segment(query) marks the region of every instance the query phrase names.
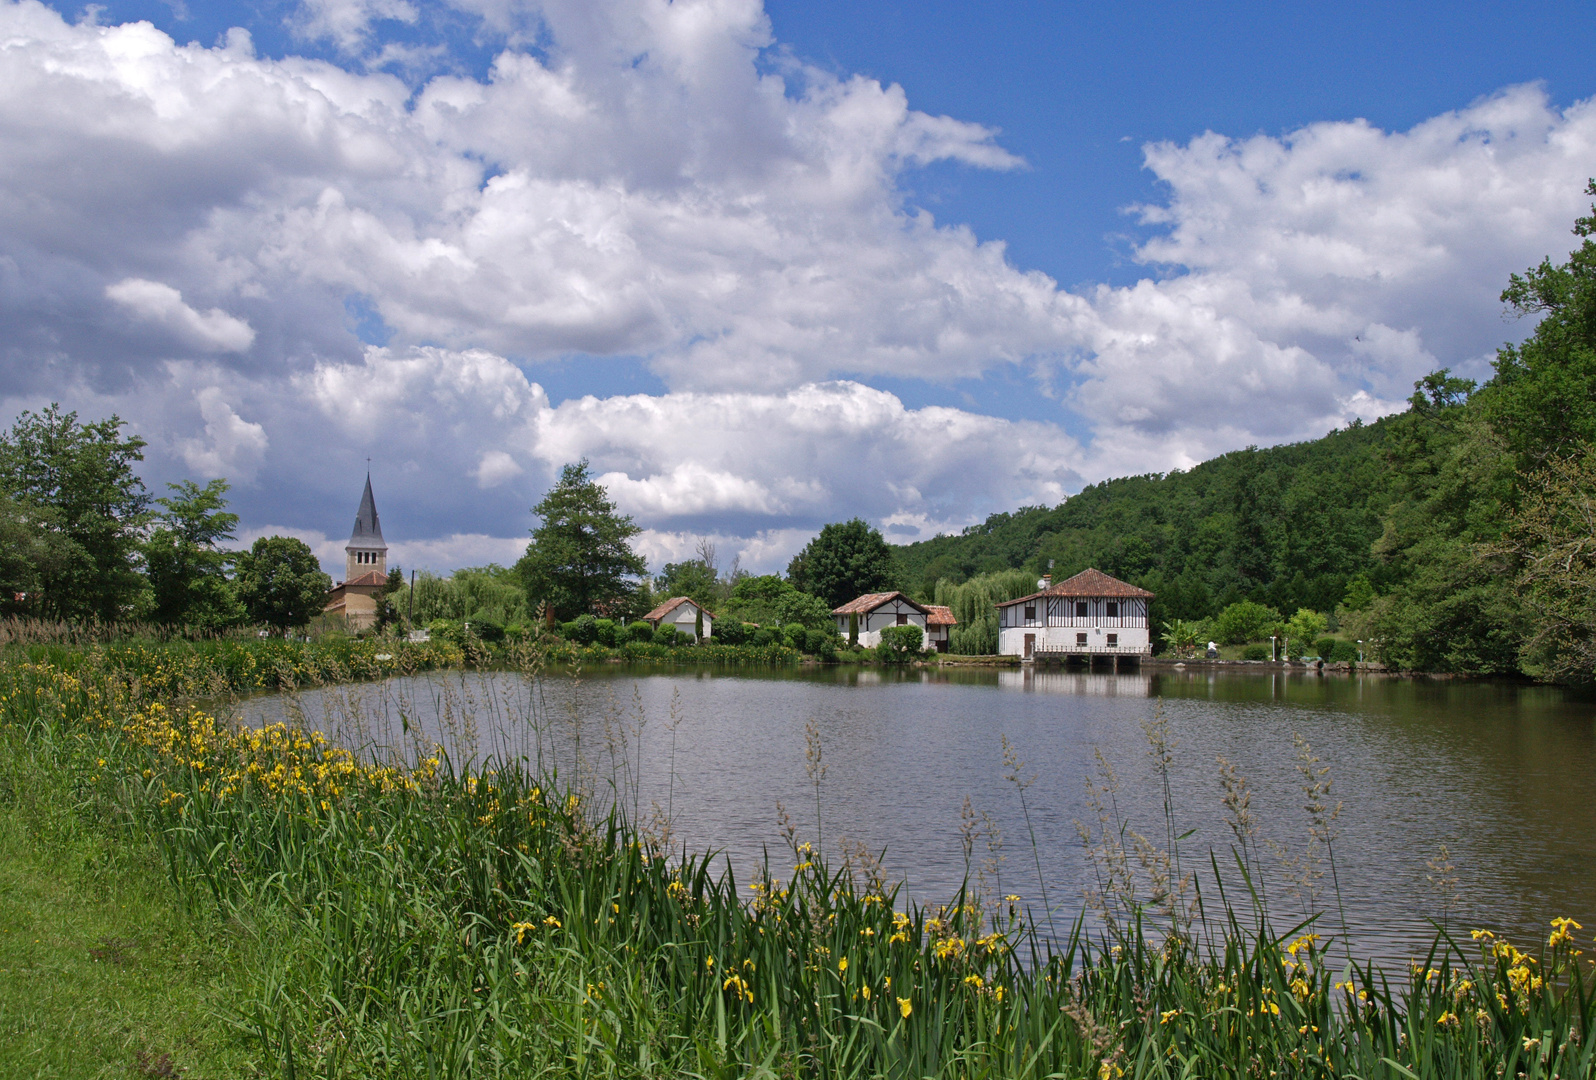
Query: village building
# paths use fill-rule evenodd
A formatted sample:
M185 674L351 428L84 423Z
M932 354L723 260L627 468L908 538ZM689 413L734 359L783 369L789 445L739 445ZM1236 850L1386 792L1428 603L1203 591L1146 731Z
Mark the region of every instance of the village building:
M1152 653L1147 607L1154 594L1090 568L1056 585L1044 576L1036 593L998 604L999 654L1028 658L1107 658L1137 660Z
M672 597L642 617L657 631L663 625L674 625L678 632L698 640L697 625L701 613L704 640L712 638L713 614L688 597Z
M346 577L328 592L323 613L343 619L350 630L359 631L372 628L376 624L378 601L387 580L386 549L374 500L369 472L352 533L346 548Z
M933 610L910 599L900 591L863 595L833 610L839 635L845 639L850 638L852 621L857 617L858 642L861 646L873 647L879 644L881 631L890 626L914 625L922 629L922 648L937 647L939 651L947 651L945 645L935 645L939 639L945 641L952 622L952 613L946 608L938 609L937 624L932 626Z
M941 653L948 653L951 645L951 629L958 623L949 606L927 605L927 647Z

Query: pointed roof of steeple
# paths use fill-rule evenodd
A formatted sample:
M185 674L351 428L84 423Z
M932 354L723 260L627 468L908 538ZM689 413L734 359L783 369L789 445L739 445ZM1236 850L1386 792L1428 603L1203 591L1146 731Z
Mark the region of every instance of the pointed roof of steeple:
M349 543L349 547L385 547L377 511L375 506L370 477L368 471L363 494Z

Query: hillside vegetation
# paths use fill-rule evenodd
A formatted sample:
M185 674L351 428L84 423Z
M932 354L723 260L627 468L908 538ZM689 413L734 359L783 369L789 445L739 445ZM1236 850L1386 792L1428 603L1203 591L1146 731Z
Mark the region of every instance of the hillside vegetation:
M1401 668L1478 674L1522 674L1567 681L1590 681L1596 670L1596 241L1595 213L1575 223L1581 246L1560 266L1549 261L1511 279L1501 298L1511 312L1540 319L1526 343L1499 349L1492 377L1483 386L1438 370L1417 383L1407 411L1370 425L1356 424L1307 443L1232 452L1182 472L1117 479L1091 486L1055 508L1032 507L994 516L962 532L894 549L903 582L927 601L973 579L1020 568L1033 577L1051 567L1056 580L1092 566L1155 592L1152 614L1155 633L1174 621L1210 620L1243 601L1272 608L1282 617L1319 612L1369 644L1376 657Z

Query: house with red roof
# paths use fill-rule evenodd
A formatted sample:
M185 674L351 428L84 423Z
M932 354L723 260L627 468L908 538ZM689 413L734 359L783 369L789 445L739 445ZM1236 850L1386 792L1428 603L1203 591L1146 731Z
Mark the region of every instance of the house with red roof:
M948 608L922 605L912 600L900 591L865 594L833 610L839 635L846 640L850 637L852 624L857 619L859 645L872 648L880 643L880 631L890 626L914 625L921 628L923 633L922 648L934 648L940 652L948 652L948 634L956 620Z
M1044 576L1038 592L998 604L999 654L1031 658L1042 656L1067 657L1140 657L1152 655L1148 605L1154 594L1092 568L1056 584Z
M697 641L698 617L702 614L703 639L712 639L713 614L687 596L671 597L642 617L657 631L663 625L674 625L679 632Z

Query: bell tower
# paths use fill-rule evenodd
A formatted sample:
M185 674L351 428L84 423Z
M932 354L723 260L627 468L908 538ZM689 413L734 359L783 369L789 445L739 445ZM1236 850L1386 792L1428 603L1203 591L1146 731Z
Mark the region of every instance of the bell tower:
M387 574L386 559L387 546L384 541L374 500L369 472L351 536L346 548L346 582L352 582L368 574L375 573L385 579Z

